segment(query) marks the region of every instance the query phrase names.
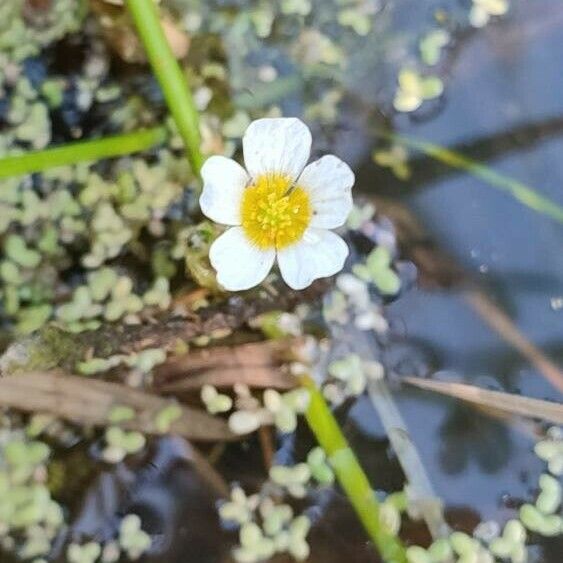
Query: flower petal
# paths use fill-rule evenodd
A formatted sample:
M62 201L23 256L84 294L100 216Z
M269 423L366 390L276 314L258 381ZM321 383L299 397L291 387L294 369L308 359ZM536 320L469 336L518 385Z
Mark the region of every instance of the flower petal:
M236 291L248 289L257 285L265 278L273 265L275 258L275 249L262 250L251 244L244 234L242 227L234 227L229 229L215 240L211 246L209 254L210 261L217 274L217 280L219 284L229 291Z
M311 134L307 126L297 118L264 118L252 122L248 128L243 138L243 148L246 167L250 175L254 178L266 173L275 173L287 175L294 181L302 171L309 158L312 140Z
M228 225L240 225L240 209L242 193L249 180L248 174L240 165L233 160L222 156L212 156L205 161L201 173L204 183L203 190L199 201L202 212L209 218L218 223Z
M298 181L298 185L307 191L310 195L313 214L310 227L330 229L338 227L344 224L353 206L351 191L355 179L354 174L348 165L334 155L327 155L306 166Z
M297 290L305 288L316 279L333 275L341 270L348 255L349 250L343 239L331 231L322 229L308 228L301 241L285 249L278 251L278 262L282 277L290 287Z

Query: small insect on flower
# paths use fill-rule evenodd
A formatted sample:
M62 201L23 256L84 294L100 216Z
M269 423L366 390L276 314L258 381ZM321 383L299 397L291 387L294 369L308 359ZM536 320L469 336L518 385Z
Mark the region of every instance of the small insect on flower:
M232 291L250 289L263 281L277 260L283 280L293 289L303 289L319 278L331 276L341 270L348 255L348 247L342 238L329 230L342 226L352 208L351 189L354 183L354 175L349 166L332 154L306 165L310 154L312 138L308 127L297 118L269 118L257 120L250 124L243 138L243 148L246 170L233 160L222 156L212 156L205 163L201 172L204 183L200 204L203 213L216 222L231 227L212 244L209 257L212 265L217 272L217 280L226 289Z

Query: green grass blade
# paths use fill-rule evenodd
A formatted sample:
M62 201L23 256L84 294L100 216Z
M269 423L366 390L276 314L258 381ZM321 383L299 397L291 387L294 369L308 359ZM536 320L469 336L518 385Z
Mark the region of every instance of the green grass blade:
M408 136L392 133L380 132L380 135L414 149L418 150L431 157L451 167L463 170L483 180L492 186L508 193L522 204L563 224L563 207L540 194L534 189L520 182L495 171L466 157L461 154L438 145Z
M156 127L94 140L74 142L61 146L38 151L33 151L20 155L6 157L0 160L0 178L39 172L56 167L120 156L148 149L164 141L167 133L163 127Z
M403 563L407 561L405 548L399 538L387 530L380 520L380 505L362 468L342 432L330 409L312 378L306 376L301 378L301 382L310 394L310 404L305 416L310 427L327 456L341 486L349 499L365 529L374 543L385 563Z
M199 116L186 78L173 54L160 23L158 8L154 0L126 0L128 8L131 14L153 70L160 84L167 104L186 147L189 161L195 173L199 174L203 161L201 150L201 141L199 127Z

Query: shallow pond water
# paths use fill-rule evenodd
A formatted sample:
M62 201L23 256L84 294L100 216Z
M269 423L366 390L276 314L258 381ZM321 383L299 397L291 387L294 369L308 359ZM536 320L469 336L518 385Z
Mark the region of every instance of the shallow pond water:
M563 231L560 225L469 174L442 166L423 155L412 153L412 177L404 183L374 163L371 155L380 142L373 132L382 125L459 151L529 185L563 205L563 4L558 0L514 1L509 15L482 30L459 29L437 70L445 84L445 96L414 117L392 114L391 103L397 69L409 58L407 40L431 28L435 9L467 10L467 1L425 2L381 2L373 39L351 62L347 89L335 132L321 133L315 152L333 151L347 160L357 175L356 191L384 211L404 206L421 226L425 244L451 259L477 287L503 308L527 337L559 364L563 359ZM532 497L545 464L532 453L537 428L532 424L514 423L437 395L400 385L401 376L437 376L538 398L561 400L561 394L487 324L466 299L466 286L438 276L419 279L386 306L392 334L377 350L390 372L394 396L437 496L443 500L448 521L453 528L470 532L479 521L494 520L502 524L512 517L521 502ZM194 471L190 452L182 441L166 438L154 443L150 461L133 471L124 469L99 476L90 485L90 497L73 527L75 533L111 537L117 515L138 512L155 541L146 561L201 563L227 561L237 535L222 529L214 507L219 495ZM311 514L318 519L311 536L311 561L368 563L378 560L342 493L334 490L315 497ZM380 421L368 398L364 397L338 411L343 426L375 488L387 492L401 490L404 479ZM252 489L266 476L258 439L226 447L216 466L227 481L238 481ZM297 458L313 444L309 432L300 427L297 433L278 441L277 459L288 463ZM298 85L277 99L286 114L301 113L303 96L318 95L302 90L284 61L272 61ZM561 561L562 539L536 539L530 553L533 560L549 563ZM63 116L53 138L58 142L69 140L73 117ZM412 525L404 533L409 542L428 540L423 528ZM63 60L60 50L50 54L52 64L59 69L74 64L72 57ZM405 260L417 260L413 240L402 248ZM98 130L95 114L81 124L84 133ZM152 83L143 85L145 96L162 102ZM240 62L232 52L232 66Z
M409 182L403 183L370 161L375 140L362 118L385 96L386 82L366 72L349 88L362 102L347 108L341 131L332 141L337 152L349 158L360 179L357 188L367 197L396 199L407 206L422 225L430 241L446 253L495 300L504 307L527 337L558 362L563 358L563 310L557 304L563 292L563 235L561 227L466 173L454 171L421 157ZM463 32L443 66L446 85L445 101L421 119L394 118L395 130L461 150L492 167L533 186L556 201L562 203L563 149L561 118L563 110L563 7L559 1L517 2L509 17L484 30ZM395 398L438 496L444 500L451 525L468 531L480 520L507 521L520 501L532 495L543 463L531 453L535 438L531 427L513 424L427 392L397 387ZM540 398L561 399L561 395L485 323L456 288L437 289L418 284L387 307L393 328L393 339L384 349L385 358L399 375L429 375L439 371L441 376ZM350 407L344 424L376 488L393 491L401 487L401 472L389 449L383 428L367 397ZM313 561L374 561L363 535L341 497L323 500L326 516L312 537ZM207 543L193 543L192 531L167 554L165 561L216 561L220 535L217 523L209 524ZM252 483L261 460L254 443L236 448L223 457L222 468L226 475ZM176 501L187 528L198 530L205 515L190 505L190 477L186 475ZM539 541L532 558L546 562L560 561L563 544L557 539ZM410 21L393 20L398 27L415 25L410 18L429 16L426 6L418 15L412 3L403 2ZM377 65L385 65L376 55Z

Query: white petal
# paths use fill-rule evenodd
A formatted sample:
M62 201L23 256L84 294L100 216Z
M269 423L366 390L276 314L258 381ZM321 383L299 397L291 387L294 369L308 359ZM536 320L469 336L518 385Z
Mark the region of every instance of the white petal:
M236 291L248 289L257 285L265 278L273 265L275 258L275 250L262 250L250 243L243 231L242 227L234 227L229 229L215 240L210 249L209 256L211 264L216 271L219 284L229 291Z
M348 255L349 250L343 239L331 231L322 229L308 228L301 241L285 249L278 251L278 263L283 278L288 285L294 289L302 289L308 286L316 279L333 275L341 270Z
M330 229L338 227L344 224L353 206L351 191L355 179L354 174L348 165L334 155L327 155L306 166L298 181L298 185L303 188L310 194L313 211L313 216L311 222L311 227Z
M233 160L222 156L212 156L205 161L201 173L204 183L203 190L199 200L202 212L209 218L218 223L228 225L240 225L240 209L242 193L249 180L248 174L240 165Z
M270 172L284 174L295 180L303 170L309 158L312 140L311 134L307 126L297 118L264 118L252 122L246 131L243 140L243 146L245 165L250 175L254 178L262 174Z

